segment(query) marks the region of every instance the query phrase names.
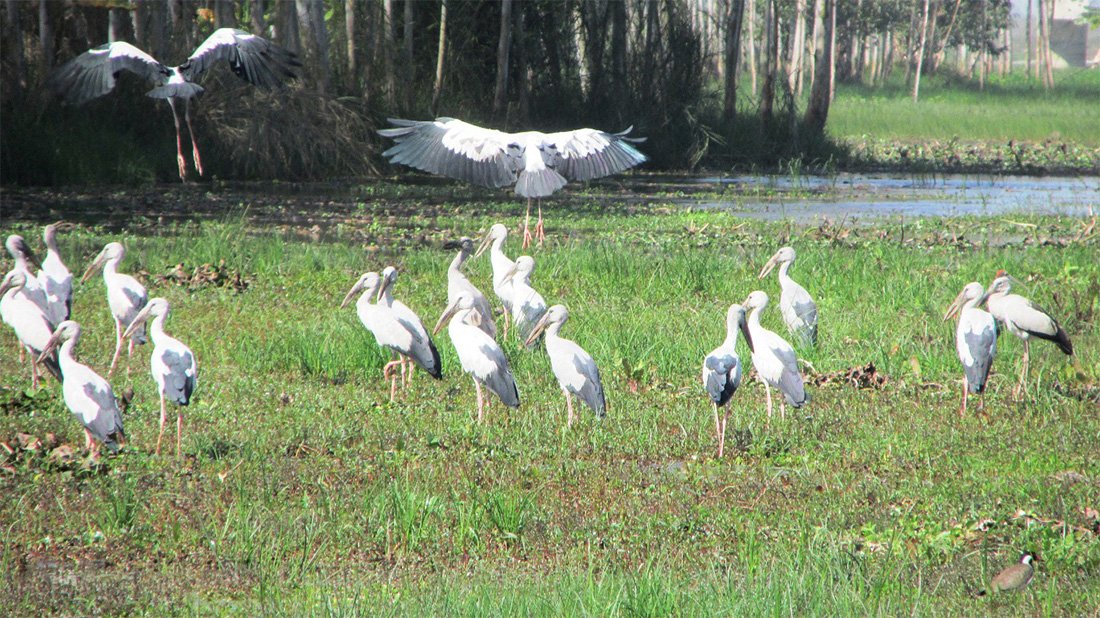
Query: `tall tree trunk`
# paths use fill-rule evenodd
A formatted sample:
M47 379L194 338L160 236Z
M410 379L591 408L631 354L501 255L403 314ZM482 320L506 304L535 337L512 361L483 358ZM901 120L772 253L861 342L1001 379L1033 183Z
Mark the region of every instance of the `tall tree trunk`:
M515 66L516 86L518 109L518 120L525 125L529 121L530 107L529 71L527 55L525 25L525 8L528 4L520 0L513 7L514 28L513 35L513 46L515 50Z
M40 58L42 65L44 74L50 70L54 64L54 35L53 20L50 13L48 0L40 0L39 5L39 40Z
M824 15L824 0L812 0L812 25L811 32L806 49L806 74L809 79L809 88L812 92L814 80L816 76L816 70L817 52L820 38L822 35L822 31Z
M501 0L501 17L497 53L496 78L493 103L493 116L499 118L505 110L507 99L507 81L509 65L509 52L511 44L513 22L512 13L512 0Z
M394 65L394 55L396 51L396 40L394 18L394 0L384 0L383 35L382 49L383 53L383 68L385 75L385 96L388 107L392 109L396 107L397 91L397 82Z
M1040 52L1043 57L1043 62L1044 66L1043 75L1044 87L1050 89L1054 87L1053 74L1053 58L1050 43L1055 0L1038 0L1038 8L1040 15Z
M127 10L120 8L110 8L108 14L108 42L127 41L131 38L128 27L129 20Z
M611 109L618 109L618 105L627 100L628 96L627 71L627 22L626 5L624 0L612 0L608 3L611 14L611 99L615 104ZM615 117L616 122L621 119Z
M304 38L307 59L315 75L316 83L321 94L325 95L331 91L331 72L328 57L328 38L324 20L324 10L319 0L296 0L298 23Z
M985 78L987 67L988 47L988 43L984 40L987 29L988 18L987 17L987 2L980 2L981 7L980 11L982 39L978 57L978 73L979 91L984 90Z
M1027 75L1030 79L1034 74L1034 79L1038 79L1037 69L1033 71L1034 47L1033 21L1032 10L1034 0L1027 0L1026 19Z
M402 39L404 72L402 80L404 84L404 96L406 109L412 109L415 90L414 38L415 24L414 7L417 3L412 0L404 0L403 34Z
M296 0L277 0L278 4L276 8L277 19L276 40L281 46L299 55L302 50L296 8Z
M437 51L437 59L431 104L431 111L433 115L438 115L439 104L443 89L445 60L446 54L447 20L447 8L448 0L441 0L440 7L440 12L439 33Z
M766 17L766 50L764 79L760 110L766 127L770 125L773 119L773 114L779 56L778 49L778 11L777 0L767 0Z
M788 72L786 76L788 90L796 96L801 93L803 55L802 51L805 45L805 29L804 24L805 0L794 0L794 12L791 25L791 31L788 48Z
M823 20L823 31L821 37L815 42L816 46L815 76L811 89L810 98L804 118L804 124L812 130L818 133L822 133L826 125L832 95L831 91L835 66L835 31L837 4L837 0L828 0L824 9L828 11Z
M359 69L357 43L357 12L356 8L357 0L345 0L344 7L346 45L347 67L348 80L353 88L357 85L356 83L359 76Z
M250 22L253 33L261 36L265 36L266 24L264 12L265 12L265 0L250 0L249 9Z
M747 66L749 71L751 95L755 99L757 92L757 61L756 46L755 27L756 19L755 0L746 0L745 11L746 15L747 39Z
M26 87L27 76L26 71L26 63L24 46L25 42L25 36L21 28L20 9L22 3L18 0L5 0L6 27L8 31L3 38L9 48L6 53L7 57L12 59L14 67L15 79L12 85L15 91L13 94L18 97Z
M917 102L919 98L919 89L924 52L928 27L930 4L929 0L923 0L923 6L920 26L918 47L916 57L916 65L914 69L911 97L914 102Z
M859 78L858 65L860 56L859 52L860 32L861 28L858 17L861 12L863 0L856 0L856 18L851 21L848 25L849 29L849 50L847 72L848 78Z
M728 0L727 12L725 22L724 65L725 66L724 85L723 120L728 123L736 117L738 67L740 62L741 48L741 34L743 22L744 0Z
M237 27L233 0L215 0L214 8L215 14L215 26L218 28L229 27L233 28Z

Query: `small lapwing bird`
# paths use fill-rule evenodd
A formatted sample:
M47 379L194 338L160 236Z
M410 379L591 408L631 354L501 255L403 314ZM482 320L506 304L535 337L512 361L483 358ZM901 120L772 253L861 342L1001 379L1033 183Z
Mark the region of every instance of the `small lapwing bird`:
M1008 567L999 572L991 581L989 591L994 593L1020 590L1027 586L1034 576L1034 567L1032 563L1035 558L1032 553L1024 553L1021 557L1019 562Z

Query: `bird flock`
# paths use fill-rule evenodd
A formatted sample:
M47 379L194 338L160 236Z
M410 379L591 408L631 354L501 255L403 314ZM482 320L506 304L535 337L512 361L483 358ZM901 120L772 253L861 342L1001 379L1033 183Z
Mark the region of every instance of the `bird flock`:
M21 363L25 352L29 357L33 388L39 385L38 364L61 382L64 402L85 430L85 444L95 460L98 456L97 442L116 453L126 438L121 411L110 382L89 366L77 360L75 351L82 333L82 326L72 319L72 277L58 251L56 232L73 227L63 222L46 226L43 235L48 257L41 264L24 239L18 235L10 235L4 244L14 260L14 267L6 274L0 287L0 312L5 323L13 329L20 345ZM116 346L107 374L108 379L115 369L124 341L128 340L131 354L134 346L146 343L146 322L154 344L150 362L150 371L158 389L161 407L160 428L156 449L159 455L167 414L166 401L187 407L196 386L198 370L196 357L187 346L164 331L164 323L169 311L169 302L162 298L149 299L145 289L134 277L117 271L126 253L121 243L111 242L96 257L81 278L82 284L101 269L107 293L108 307L116 325ZM181 456L182 407L177 416L177 457ZM30 272L31 265L40 267L37 275Z
M417 366L436 379L443 379L443 366L433 337L446 327L463 371L471 377L476 390L477 420L481 424L490 401L485 388L510 409L520 407L520 391L501 342L513 332L521 354L536 353L541 342L567 405L567 428L575 422L574 396L602 420L608 408L597 362L581 345L560 335L570 313L564 304L549 305L531 282L536 260L525 254L512 260L503 252L508 233L505 224L492 225L475 251L475 241L467 236L444 246L457 251L447 270L447 304L430 333L416 312L394 296L399 273L393 266L360 275L339 305L344 308L354 299L359 320L393 359L382 368L383 379L389 382L391 402L395 400L399 383L408 389ZM62 383L63 401L84 427L87 447L97 456L96 442L116 451L125 439L122 414L109 381L75 357L82 326L72 319L72 277L58 252L57 233L73 226L57 223L46 226L43 235L48 257L41 264L22 236L10 235L4 243L14 262L0 285L0 314L19 340L20 354L29 354L32 387L39 387L39 364ZM163 298L150 298L136 278L118 271L126 252L120 243L110 242L96 255L81 279L82 284L102 269L109 310L115 323L116 345L106 376L114 373L125 341L130 349L153 339L150 370L160 397L160 428L154 452L160 452L170 402L177 404L176 457L181 453L183 407L190 403L197 383L198 363L190 348L164 331L170 303ZM747 373L737 350L743 338L759 381L764 384L768 419L773 415L772 389L777 391L780 418L786 418L786 407L800 408L809 402L795 346L779 334L762 326L761 315L771 302L767 293L758 289L725 311L726 338L702 360L701 383L712 404L718 457L724 456L729 404ZM965 414L969 395L981 395L979 411L984 411L984 394L996 351L998 328L1005 328L1024 341L1022 369L1012 398L1020 398L1026 386L1031 338L1048 339L1067 355L1074 353L1069 336L1049 313L1012 290L1013 279L1001 270L987 287L976 281L966 284L946 311L944 322L957 316L956 349L964 371L960 414ZM780 311L792 339L800 346L817 345L818 311L812 296L789 276L796 252L784 246L765 264L759 275L763 279L778 265ZM463 272L464 264L489 250L493 289L506 325L498 331L490 302Z

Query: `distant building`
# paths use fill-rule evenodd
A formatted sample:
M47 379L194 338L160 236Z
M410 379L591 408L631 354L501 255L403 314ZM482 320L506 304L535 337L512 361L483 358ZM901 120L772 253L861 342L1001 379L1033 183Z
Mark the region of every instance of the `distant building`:
M1081 67L1100 67L1100 28L1090 28L1083 19L1087 7L1100 12L1100 0L1057 0L1054 5L1054 18L1051 27L1051 50L1054 56L1054 68ZM1027 12L1029 1L1032 5L1033 31L1037 38L1038 26L1037 0L1012 0L1012 57L1014 64L1026 63L1027 51Z

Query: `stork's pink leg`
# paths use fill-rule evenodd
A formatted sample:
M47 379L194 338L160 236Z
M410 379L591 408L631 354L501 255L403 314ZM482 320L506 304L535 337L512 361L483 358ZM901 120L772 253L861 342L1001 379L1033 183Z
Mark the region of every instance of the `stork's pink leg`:
M535 236L539 246L542 246L546 238L544 228L541 204L541 200L538 207L538 218L535 230Z
M530 229L529 223L530 221L530 213L531 199L528 197L524 226L522 244L522 249L526 250L530 245L533 239Z
M713 414L716 432L716 439L718 443L718 457L722 458L722 443L721 439L722 435L717 403L712 402Z
M178 410L177 421L177 449L176 453L177 457L177 462L180 462L182 457L181 445L183 416L182 410Z
M403 361L399 360L392 360L383 367L383 373L384 379L390 379L391 383L390 398L391 403L395 400L397 373L394 369L394 367L401 365Z
M726 438L727 425L728 421L729 409L728 406L724 411L721 423L721 435L719 445L719 456L720 458L724 456L724 446Z
M478 409L478 415L477 419L479 424L482 422L483 412L482 390L478 381L475 378L474 381L476 390Z
M181 124L174 100L170 98L167 100L172 111L175 128L177 148L177 160L180 180L186 182L186 161L182 152L182 147Z
M160 454L162 438L166 423L166 404L163 391L160 394L160 421L158 437L155 449L155 454L159 455Z
M968 380L964 377L962 389L962 398L959 412L960 416L964 418L967 406L968 390Z
M504 317L504 325L503 332L501 336L501 341L504 341L507 337L508 332L509 328L510 318L510 313L507 307L502 306Z
M772 399L770 393L770 388L766 382L764 382L766 392L767 410L767 416L769 420L772 415Z
M115 320L116 328L116 347L108 372L107 377L109 378L112 374L115 368L120 355L123 343L121 322L117 319Z
M127 368L126 370L128 378L130 375L131 366L132 360L132 355L135 345L133 337L130 337L128 344L128 349Z
M203 169L200 155L193 129L190 113L190 99L185 100L185 117L192 144L194 165L199 175L203 176Z
M32 350L31 359L32 387L32 390L37 390L39 386L39 373L37 369L37 361L36 363L33 352Z

